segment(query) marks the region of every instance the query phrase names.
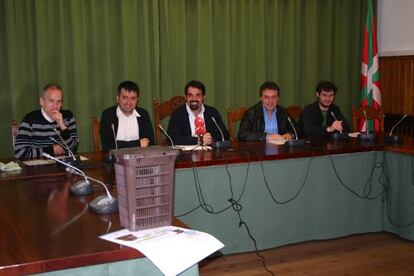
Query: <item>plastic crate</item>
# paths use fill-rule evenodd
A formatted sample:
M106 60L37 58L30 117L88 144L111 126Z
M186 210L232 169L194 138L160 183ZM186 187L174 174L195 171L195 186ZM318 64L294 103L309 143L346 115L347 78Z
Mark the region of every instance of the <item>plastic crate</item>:
M114 152L116 159L115 168L120 219L120 225L132 231L135 231L164 226L172 224L173 212L173 204L175 161L179 151L168 147L154 146L154 147L122 149Z

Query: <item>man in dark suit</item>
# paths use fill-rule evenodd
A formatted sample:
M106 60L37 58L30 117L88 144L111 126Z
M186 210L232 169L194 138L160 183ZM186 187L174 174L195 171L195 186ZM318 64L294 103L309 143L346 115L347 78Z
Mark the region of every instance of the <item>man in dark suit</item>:
M279 87L275 82L267 81L260 86L260 101L248 110L245 114L240 125L238 136L239 141L267 141L289 139L294 137L292 125L288 122L288 116L289 116L284 108L278 104L280 93Z
M144 109L137 106L139 95L139 87L135 82L129 81L125 81L118 86L117 105L115 105L106 109L102 112L100 124L100 132L102 147L104 151L117 148L142 147L153 145L155 140L151 121L148 112Z
M317 140L327 136L336 132L349 132L350 128L349 124L338 106L334 104L335 96L337 92L337 88L336 85L329 81L320 81L316 88L316 101L306 106L303 111L300 117L299 124L306 137L313 140Z
M202 82L193 80L186 84L185 89L186 104L177 109L171 116L168 127L168 133L171 137L174 143L178 145L195 145L197 144L210 145L216 141L221 141L223 138L220 130L222 131L225 140L229 140L229 135L227 130L218 111L214 108L204 104L206 92L205 86Z

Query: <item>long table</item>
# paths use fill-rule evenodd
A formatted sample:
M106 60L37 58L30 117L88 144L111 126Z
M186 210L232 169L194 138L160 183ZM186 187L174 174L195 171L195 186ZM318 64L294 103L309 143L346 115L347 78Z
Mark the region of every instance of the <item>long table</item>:
M0 275L22 275L48 272L48 275L117 275L163 275L160 271L146 258L139 251L102 240L98 236L121 229L118 213L107 215L97 215L88 210L88 202L103 192L100 186L96 187L97 192L89 196L74 197L69 194L69 186L80 178L66 173L63 169L55 165L38 166L39 175L34 167L24 167L21 172L1 173L0 178ZM100 164L91 162L88 166L87 173L101 179L110 179L110 173ZM180 275L198 275L198 266L194 265ZM181 227L189 227L175 218L174 225Z
M404 144L398 147L382 145L381 139L374 143L359 142L355 139L344 141L326 141L308 143L304 148L289 148L266 143L235 143L230 150L218 150L183 152L177 157L175 181L175 215L192 228L212 234L225 244L222 254L250 251L255 249L253 241L249 237L246 226L256 241L259 250L307 240L326 239L361 233L388 231L414 241L414 225L409 225L414 219L414 188L412 182L412 157L414 146L412 139L406 138ZM7 194L29 195L34 186L41 188L44 184L33 184L32 180L41 182L47 176L69 178L64 171L51 164L48 173L46 168L36 170L25 168L17 174L0 174L0 186L16 186ZM89 153L85 172L114 184L113 171L102 163L108 153ZM93 237L98 244L107 243L95 237L105 232L108 225L103 222L101 217L91 214L87 211L68 230L81 220L84 224L81 229L90 229L91 225L97 226L88 239L81 240L86 246ZM60 226L82 210L82 202L70 196L72 205L66 207L71 216L60 218ZM44 192L42 206L25 207L33 214L35 209L48 210L46 205L52 192ZM92 264L82 254L75 253L77 260L84 265ZM63 181L59 181L61 194L68 190ZM1 252L0 260L1 265L9 253ZM42 237L42 231L33 232L33 238ZM0 208L4 208L3 193L1 191ZM26 188L17 188L16 183L26 183ZM13 221L14 214L7 214L8 221ZM17 252L16 256L24 256L24 252ZM102 262L113 261L111 256ZM113 223L111 230L118 229ZM41 248L39 254L44 251L48 248ZM49 216L45 222L54 218ZM92 242L90 247L98 246ZM25 243L21 238L18 243ZM112 223L118 219L113 217ZM54 215L58 218L64 215ZM16 233L15 237L22 237Z

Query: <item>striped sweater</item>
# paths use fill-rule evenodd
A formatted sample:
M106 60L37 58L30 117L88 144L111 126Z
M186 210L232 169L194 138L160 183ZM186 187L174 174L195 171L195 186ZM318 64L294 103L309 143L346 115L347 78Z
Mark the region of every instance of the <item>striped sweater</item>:
M15 156L17 159L24 160L39 158L43 152L53 155L53 145L54 143L50 137L52 137L63 145L62 140L56 132L57 130L72 152L76 152L79 145L77 134L75 119L72 112L67 110L60 110L63 116L64 122L67 127L66 131L62 131L56 122L49 123L43 116L40 109L29 113L25 116L20 125L19 128L15 143ZM65 148L65 154L68 154L67 150Z

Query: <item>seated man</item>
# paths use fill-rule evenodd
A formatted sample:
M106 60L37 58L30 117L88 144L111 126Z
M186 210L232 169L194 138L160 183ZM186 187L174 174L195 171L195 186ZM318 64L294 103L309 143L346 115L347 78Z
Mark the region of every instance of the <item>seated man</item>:
M75 119L71 111L65 110L61 110L63 101L62 88L56 84L48 84L43 89L42 95L39 99L41 109L31 112L24 117L19 128L15 143L15 158L22 160L27 160L41 157L43 152L53 155L57 155L68 154L70 150L73 154L78 148L79 144L77 134Z
M204 104L205 96L206 93L204 84L194 80L187 83L185 87L185 92L186 104L177 109L171 116L168 127L168 133L176 145L195 145L197 144L210 145L216 141L221 141L223 137L220 132L221 129L225 140L229 140L229 135L227 130L218 111L214 108Z
M294 130L288 120L288 116L289 116L284 108L278 104L280 94L280 90L277 84L274 82L267 81L260 86L260 102L250 108L245 114L240 125L238 136L239 141L264 141L286 139L290 139L294 137Z
M320 139L336 132L350 132L350 127L343 115L340 109L337 105L333 104L337 90L337 87L332 82L326 81L321 81L316 88L316 101L306 106L303 111L300 117L299 124L305 135L307 137L311 139Z
M139 98L139 87L135 82L129 81L125 81L118 85L117 100L118 104L108 108L102 112L100 123L100 134L102 147L104 151L119 148L140 147L138 146L145 147L154 144L154 136L152 124L148 112L142 108L136 106Z

